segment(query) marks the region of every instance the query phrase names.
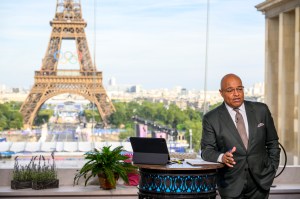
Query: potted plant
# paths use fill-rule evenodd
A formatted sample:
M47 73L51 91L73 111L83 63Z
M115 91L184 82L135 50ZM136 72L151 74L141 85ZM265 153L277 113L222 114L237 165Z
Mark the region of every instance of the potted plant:
M99 179L100 187L104 189L113 189L116 187L116 183L119 177L124 180L125 183L128 183L128 178L127 174L137 169L130 163L123 161L129 158L126 156L122 155L123 150L123 146L119 146L111 150L110 146L104 146L101 150L95 149L91 152L87 152L85 155L85 159L88 160L80 170L74 177L74 185L78 183L79 180L83 175L85 179L85 187L88 181L93 177L97 175Z
M31 165L32 167L33 157L31 160L28 165L20 165L18 160L18 156L16 156L14 166L13 172L13 176L11 182L11 188L14 189L18 189L31 188L32 186L32 170Z
M52 158L52 163L50 163L50 161L45 159L43 155L39 156L38 163L37 165L35 162L35 161L37 157L35 157L32 165L32 188L37 190L41 189L54 188L58 188L59 186L59 181L57 178L57 171L54 158L54 154L53 153L51 154Z

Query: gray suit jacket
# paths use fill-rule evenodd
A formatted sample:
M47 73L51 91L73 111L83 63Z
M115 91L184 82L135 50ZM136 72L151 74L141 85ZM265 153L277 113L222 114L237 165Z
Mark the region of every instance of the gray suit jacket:
M234 197L240 195L246 179L244 173L248 171L248 169L259 186L265 190L269 190L275 176L279 164L280 152L278 137L271 114L267 106L263 103L244 101L249 128L249 136L248 149L245 148L233 121L224 103L215 109L204 115L203 122L203 133L201 143L201 155L204 160L216 162L220 154L226 152L236 146L237 150L233 153L236 165L232 168L226 166L219 170L218 185L218 189L221 196Z

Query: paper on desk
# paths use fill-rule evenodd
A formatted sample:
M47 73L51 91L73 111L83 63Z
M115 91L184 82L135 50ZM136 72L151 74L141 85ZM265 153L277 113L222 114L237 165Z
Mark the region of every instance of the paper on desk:
M202 159L186 159L186 162L191 165L194 166L211 165L214 164L219 164L221 163L211 162L205 161Z

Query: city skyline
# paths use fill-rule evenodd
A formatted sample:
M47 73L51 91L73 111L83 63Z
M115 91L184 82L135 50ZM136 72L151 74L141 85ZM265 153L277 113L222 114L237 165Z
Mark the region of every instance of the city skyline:
M203 90L204 86L205 43L206 21L206 1L184 0L174 0L157 1L153 0L139 1L114 1L102 0L96 2L96 18L94 14L95 1L81 0L83 17L87 24L86 32L91 55L96 58L97 69L103 72L105 85L111 77L115 77L118 84L142 85L145 89L184 87L182 88ZM249 87L256 83L264 81L264 16L253 7L262 1L243 2L236 0L225 1L215 0L210 3L210 21L207 86L207 90L217 90L222 76L227 73L237 73L242 79L245 87ZM39 1L35 0L21 1L12 0L12 1L0 3L0 25L4 28L0 29L0 51L2 55L1 63L0 83L13 87L30 87L34 80L34 71L40 70L43 58L49 41L51 30L49 23L54 17L56 5L56 1L51 0ZM94 27L96 21L96 50L94 50L95 42Z

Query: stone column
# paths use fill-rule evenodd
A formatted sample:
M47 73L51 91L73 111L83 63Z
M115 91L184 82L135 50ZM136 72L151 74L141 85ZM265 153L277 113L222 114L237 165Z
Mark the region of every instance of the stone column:
M280 141L288 152L290 157L293 157L295 151L294 144L294 91L295 69L295 12L291 11L286 13L280 13L279 18L279 79L280 81L278 87L278 130ZM293 164L293 160L288 159L288 164Z
M299 136L300 128L299 122L300 114L300 100L299 96L300 92L300 46L300 7L296 7L298 8L295 8L295 103L294 128L295 126L294 133L295 138L294 140L294 144L296 147L296 151L294 164L295 164L299 165L300 161L299 159L300 155L300 134Z
M277 127L278 122L277 117L278 119L278 81L279 83L278 76L278 65L279 39L279 17L275 17L273 18L266 18L266 28L265 39L266 37L265 44L265 97L265 101L268 105L273 116L276 127Z

